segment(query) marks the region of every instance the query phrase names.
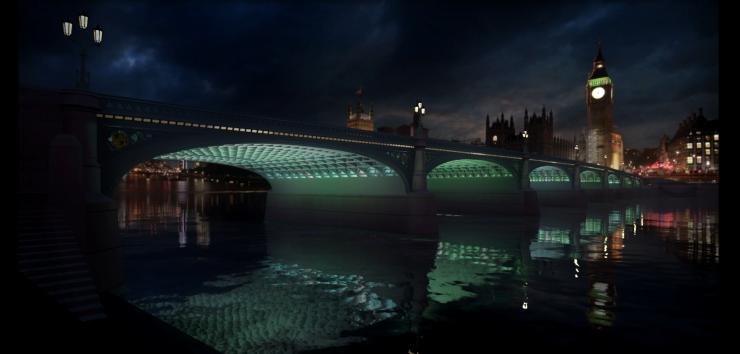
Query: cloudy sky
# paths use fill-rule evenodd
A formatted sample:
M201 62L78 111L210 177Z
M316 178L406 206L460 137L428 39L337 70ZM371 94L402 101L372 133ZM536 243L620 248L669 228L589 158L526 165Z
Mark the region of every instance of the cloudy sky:
M672 136L679 121L702 106L709 119L718 118L718 5L712 1L566 2L457 2L339 1L168 2L46 1L27 0L19 4L19 79L21 86L64 88L72 86L79 59L74 44L63 38L61 21L85 10L90 17L91 27L100 24L104 29L104 46L92 49L88 60L93 91L277 118L344 126L347 104L356 100L355 92L362 87L362 102L375 108L376 126L405 124L411 120L411 105L420 97L428 108L427 125L436 138L470 139L483 136L485 115L513 114L520 129L524 107L540 112L543 105L554 111L556 134L570 138L585 125L585 81L596 52L596 42L601 39L609 73L615 84L615 122L628 148L654 147L663 133ZM89 30L81 39L91 41Z

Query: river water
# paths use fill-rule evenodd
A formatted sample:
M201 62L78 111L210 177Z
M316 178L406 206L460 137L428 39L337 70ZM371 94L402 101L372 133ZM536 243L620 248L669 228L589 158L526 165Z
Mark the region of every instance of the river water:
M622 352L626 350L709 349L718 344L720 327L718 202L714 193L701 193L697 198L643 199L622 200L609 205L591 205L585 210L543 209L539 217L507 217L439 214L439 236L423 237L321 226L309 226L263 220L265 193L229 191L229 186L218 186L200 180L174 181L129 177L119 187L119 226L123 237L127 300L190 336L224 353L371 352L495 352L510 348L524 350Z

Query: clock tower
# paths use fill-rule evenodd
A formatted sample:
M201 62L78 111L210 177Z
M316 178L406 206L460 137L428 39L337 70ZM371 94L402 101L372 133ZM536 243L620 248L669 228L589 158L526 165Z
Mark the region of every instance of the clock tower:
M623 154L622 137L615 130L613 118L614 89L612 80L608 75L601 47L599 44L597 56L594 60L592 70L588 78L586 86L587 120L586 145L586 162L608 166L615 169L622 169Z

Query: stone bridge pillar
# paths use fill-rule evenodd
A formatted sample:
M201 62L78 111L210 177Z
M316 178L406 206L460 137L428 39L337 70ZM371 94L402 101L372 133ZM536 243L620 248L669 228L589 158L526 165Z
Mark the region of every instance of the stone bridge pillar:
M411 192L427 192L427 182L425 170L425 151L427 135L427 130L423 129L415 130L413 169L412 173Z
M92 92L75 90L68 90L61 93L62 101L60 106L64 132L75 138L80 143L81 156L82 188L77 198L82 201L82 225L78 234L78 238L82 251L86 256L91 267L98 291L107 291L116 289L123 285L123 280L120 256L120 242L117 226L117 208L115 202L101 193L101 168L98 158L98 123L96 115L100 110L99 100ZM61 202L58 207L63 208L70 207L69 203ZM52 177L57 172L51 171Z
M531 189L529 176L530 172L529 165L529 157L523 157L520 166L519 186L523 203L523 214L528 215L539 215L539 200L537 191Z
M521 161L520 166L520 172L519 187L521 191L531 191L530 185L529 174L529 161L528 157L524 157Z
M608 179L609 173L607 169L604 169L602 173L602 178L601 176L602 184L602 188L604 191L608 191L609 190L609 186Z

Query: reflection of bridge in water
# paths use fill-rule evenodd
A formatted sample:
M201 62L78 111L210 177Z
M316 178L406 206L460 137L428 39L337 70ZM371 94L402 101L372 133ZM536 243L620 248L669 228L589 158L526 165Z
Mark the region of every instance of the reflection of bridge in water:
M445 308L459 306L495 306L518 311L539 311L546 307L559 306L557 299L567 294L583 298L582 305L564 307L567 315L595 328L612 326L618 314L616 268L622 260L626 240L639 238L642 227L650 223L640 205L629 204L615 208L590 208L582 212L567 212L546 208L535 225L517 219L474 216L446 216L441 219L438 239L399 238L395 235L361 231L348 234L346 229L325 227L302 231L277 223L264 224L268 230L264 250L269 267L253 276L227 274L208 281L208 294L141 299L140 306L158 313L187 332L210 344L232 332L255 349L284 333L292 333L308 347L317 340L374 324L383 319L390 319L385 328L417 328L424 321L444 320ZM202 204L182 199L168 217L178 221L184 214L190 215L185 231L189 240L200 238L199 224L206 218L212 233L223 233L222 218L209 215L207 209L200 219L192 216ZM274 317L284 319L273 323L259 321L260 308L270 307ZM196 330L209 323L219 323L232 322L230 326L210 327L208 332ZM301 320L304 315L326 324L320 328ZM257 302L242 300L248 296L267 302L265 307L257 306ZM234 341L219 344L230 348L244 344ZM239 326L268 326L241 331ZM289 301L290 305L270 306L277 301ZM229 203L228 199L220 198L217 203ZM333 346L343 342L330 341Z

